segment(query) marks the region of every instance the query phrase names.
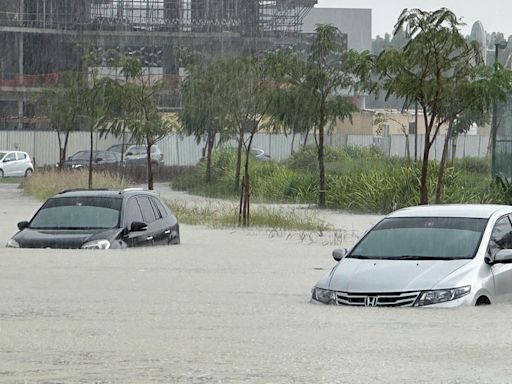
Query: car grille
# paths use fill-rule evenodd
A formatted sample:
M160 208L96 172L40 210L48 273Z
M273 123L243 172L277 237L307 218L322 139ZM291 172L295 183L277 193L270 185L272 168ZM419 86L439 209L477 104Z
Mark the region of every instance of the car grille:
M358 306L381 307L413 306L420 293L419 290L415 292L373 293L358 293L336 292L336 304L339 305Z

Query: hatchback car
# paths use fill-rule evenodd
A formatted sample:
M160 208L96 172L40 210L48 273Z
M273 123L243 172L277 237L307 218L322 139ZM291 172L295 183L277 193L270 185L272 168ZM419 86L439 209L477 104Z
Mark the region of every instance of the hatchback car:
M312 291L312 302L339 305L380 307L385 306L411 306L454 307L464 305L480 305L512 300L512 206L488 205L446 205L442 206L422 206L403 209L390 214L375 225L350 251L338 249L332 253L338 264L316 284Z
M29 155L25 152L20 151L16 151L0 150L0 178L10 176L29 176L34 172L34 167L31 159Z
M176 218L155 193L135 188L118 191L106 190L66 190L54 196L46 201L29 222L25 221L18 223L19 232L14 235L7 243L7 247L20 248L57 248L108 249L157 245L180 244L179 225Z
M97 168L113 168L119 165L119 160L117 156L112 152L97 150L92 151L92 156L93 166ZM73 169L78 169L82 168L89 167L91 154L91 150L84 150L78 152L74 154L64 161L63 166L64 168Z

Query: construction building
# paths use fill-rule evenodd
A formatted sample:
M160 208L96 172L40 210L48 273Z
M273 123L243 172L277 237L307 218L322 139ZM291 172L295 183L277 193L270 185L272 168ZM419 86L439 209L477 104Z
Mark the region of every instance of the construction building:
M171 87L177 88L182 74L182 65L176 53L178 49L186 48L198 51L207 56L251 54L276 47L293 45L300 41L302 21L315 4L316 0L41 0L0 0L0 129L45 129L44 123L35 118L34 96L45 86L55 84L58 79L58 73L67 70L84 71L84 53L93 50L101 60L100 66L109 67L109 52L115 51L139 57L151 73L162 78ZM179 109L179 94L171 92L162 99L161 107L168 110Z

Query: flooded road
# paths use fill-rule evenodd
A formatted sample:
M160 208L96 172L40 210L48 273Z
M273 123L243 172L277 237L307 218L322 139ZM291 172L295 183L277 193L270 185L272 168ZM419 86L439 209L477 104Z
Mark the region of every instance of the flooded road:
M0 383L510 383L512 371L509 361L512 356L512 305L447 310L421 309L363 309L310 305L308 301L309 290L318 278L335 264L330 255L332 246L321 241L307 242L297 237L274 236L264 231L215 230L182 225L182 242L180 246L120 251L16 250L0 248ZM21 196L18 190L0 184L0 243L4 244L13 232L17 221L29 218L41 203Z

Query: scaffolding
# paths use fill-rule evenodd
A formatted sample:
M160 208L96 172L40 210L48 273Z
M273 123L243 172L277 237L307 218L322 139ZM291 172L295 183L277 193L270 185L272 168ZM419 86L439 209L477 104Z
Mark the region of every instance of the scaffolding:
M148 0L0 0L0 4L7 4L0 8L0 24L40 28L108 30L174 31L179 32L233 32L245 35L283 33L300 33L302 20L318 0Z

